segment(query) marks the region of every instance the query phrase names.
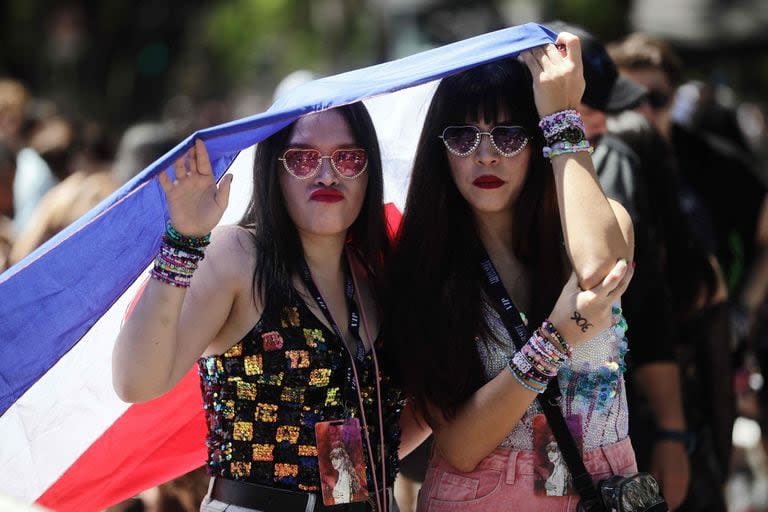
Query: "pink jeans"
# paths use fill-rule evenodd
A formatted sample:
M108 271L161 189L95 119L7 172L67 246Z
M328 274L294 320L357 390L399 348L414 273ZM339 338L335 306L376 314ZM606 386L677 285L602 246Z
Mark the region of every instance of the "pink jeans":
M435 451L429 465L425 480L419 494L417 511L422 512L464 511L490 512L512 510L518 511L525 510L546 512L575 511L579 500L578 496L550 497L534 495L534 455L532 451L523 451L506 448L498 448L490 454L470 473L461 473L451 466ZM583 456L585 466L596 482L614 474L629 475L637 472L634 452L630 440L626 438L618 443L587 451Z

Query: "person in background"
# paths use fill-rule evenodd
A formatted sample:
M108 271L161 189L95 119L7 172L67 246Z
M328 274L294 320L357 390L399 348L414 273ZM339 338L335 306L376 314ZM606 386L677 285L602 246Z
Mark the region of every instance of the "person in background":
M0 142L0 273L9 267L9 257L14 238L12 223L13 215L13 181L16 169L16 162L15 155L12 149L4 143Z
M683 76L682 63L669 44L664 41L645 34L635 33L610 46L609 50L621 73L649 88L649 103L640 112L647 117L670 144L678 165L683 186L690 190L683 206L699 237L718 260L728 288L735 338L744 338L752 329L757 312L768 292L768 196L765 186L758 176L748 148L733 137L727 138L713 132L697 129L693 121L698 110L694 104L684 109L673 101ZM685 116L675 114L675 110L688 112Z
M39 202L26 226L16 237L9 258L9 264L16 264L30 253L83 215L117 189L117 183L113 175L109 172L101 172L90 174L83 172L76 172L50 190Z
M710 504L713 510L724 507L719 477L728 463L727 452L730 445L730 425L733 419L733 400L730 383L731 372L723 353L728 353L728 328L723 305L726 295L717 262L683 216L681 201L684 194L671 150L651 124L629 110L647 111L652 95L633 102L626 86L628 79L617 75L616 68L601 44L595 41L593 45L584 45L585 61L600 65L596 79L613 84L614 98L625 98L621 105L611 104L610 95L590 94L589 78L581 111L590 118L591 138L596 141L595 166L606 193L622 202L630 213L636 226L638 271L626 295L625 310L633 331L633 339L643 340L632 353L629 375L631 430L640 468L657 475L671 508L691 509L695 500ZM699 439L689 465L687 452L693 449L695 437ZM718 455L721 469L712 471ZM691 465L695 473L689 478Z
M6 77L0 77L0 142L10 148L14 153L19 151L25 145L23 134L27 105L30 99L30 95L27 89L20 81Z

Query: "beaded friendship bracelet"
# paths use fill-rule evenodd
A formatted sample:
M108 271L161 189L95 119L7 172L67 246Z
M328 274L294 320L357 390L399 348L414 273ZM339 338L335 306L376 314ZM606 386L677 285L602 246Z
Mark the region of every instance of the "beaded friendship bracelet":
M548 146L543 147L542 151L544 158L552 158L564 154L583 152L593 153L593 148L586 139L575 144L565 141L558 142Z
M570 346L555 327L553 323L549 319L545 319L542 324L542 333L549 336L557 343L562 347L568 357L572 357L572 349Z
M577 111L573 109L568 109L545 116L540 120L539 125L547 144L543 149L544 158L552 158L559 155L580 152L592 152L592 148L585 135L586 131L583 121Z
M550 114L541 118L539 122L539 126L547 142L563 132L567 129L576 128L585 133L585 126L581 117L575 109L567 109Z
M195 237L183 235L176 230L169 221L166 226L166 236L169 241L181 248L203 248L210 244L210 233L207 234L201 237Z
M536 393L541 394L546 390L546 386L543 386L535 384L524 374L523 374L510 362L507 366L507 368L516 380L525 388Z
M199 263L204 257L204 249L210 242L210 234L200 237L191 237L179 233L169 222L166 227L166 232L164 236L150 276L155 279L173 286L185 288L190 286L192 276Z
M557 376L559 370L568 360L570 356L570 347L564 342L560 344L566 351L565 353L559 350L547 337L556 335L550 334L549 330L553 330L560 339L563 339L549 321L547 328L543 326L532 334L528 341L509 361L507 368L521 385L527 389L539 393L543 393L551 379ZM546 336L543 331L548 328Z

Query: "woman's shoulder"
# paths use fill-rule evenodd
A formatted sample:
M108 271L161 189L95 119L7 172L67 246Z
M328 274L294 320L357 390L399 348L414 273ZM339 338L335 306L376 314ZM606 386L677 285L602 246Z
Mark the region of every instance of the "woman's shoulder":
M238 225L222 225L215 227L211 234L211 248L215 248L220 251L226 251L233 252L239 255L252 255L254 251L254 232L251 228Z
M212 266L221 277L232 277L238 281L242 280L243 273L247 268L251 275L255 264L255 246L253 240L253 231L244 226L232 225L216 226L211 235L211 242L205 254L206 263Z

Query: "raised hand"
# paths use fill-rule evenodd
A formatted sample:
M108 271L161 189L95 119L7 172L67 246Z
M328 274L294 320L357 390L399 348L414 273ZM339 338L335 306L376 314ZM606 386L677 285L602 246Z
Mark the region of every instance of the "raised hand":
M521 58L532 74L534 98L537 110L541 117L563 110L576 108L580 102L585 88L580 43L578 37L567 32L561 32L555 43L531 49L520 54Z
M182 234L194 237L207 235L218 224L228 204L232 175L224 175L217 187L205 144L198 138L192 148L174 163L174 178L172 182L165 171L160 173L159 180L165 194L173 227Z
M589 290L582 290L578 285L577 275L573 273L564 287L549 318L560 333L570 345L574 347L596 335L612 325L612 305L618 301L628 286L634 273L634 266L629 264L624 260L620 260L607 275L600 284Z

